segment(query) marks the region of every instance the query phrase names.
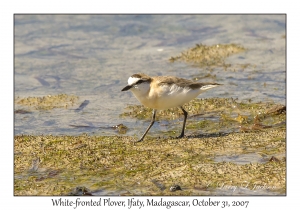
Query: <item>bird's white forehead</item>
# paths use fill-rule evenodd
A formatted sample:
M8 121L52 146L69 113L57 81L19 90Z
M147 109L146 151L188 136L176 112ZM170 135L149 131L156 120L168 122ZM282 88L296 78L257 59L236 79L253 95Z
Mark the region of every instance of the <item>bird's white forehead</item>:
M128 81L128 85L132 85L134 84L139 80L141 79L139 78L133 77L129 77Z

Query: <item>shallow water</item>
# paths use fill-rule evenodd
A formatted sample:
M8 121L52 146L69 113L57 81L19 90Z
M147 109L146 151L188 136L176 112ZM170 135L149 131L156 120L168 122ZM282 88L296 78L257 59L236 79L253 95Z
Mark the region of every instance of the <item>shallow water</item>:
M15 58L14 87L15 97L55 95L61 93L79 95L79 103L69 109L57 109L45 111L30 110L29 114L15 114L15 134L30 134L77 135L83 133L99 135L112 135L119 134L111 127L122 123L130 128L126 134L140 136L148 125L149 121L140 122L139 120L119 117L127 104L139 104L130 92L121 92L122 87L126 86L128 77L136 72L143 72L152 75L171 75L191 79L195 77L202 77L208 74L216 75L216 82L224 84L221 88L216 88L201 95L201 97L232 97L240 100L249 99L256 101L274 101L284 105L286 100L285 33L286 21L284 15L15 15ZM225 62L232 65L227 71L222 66L211 69L199 69L188 63L178 62L171 63L168 59L172 56L178 55L183 51L194 46L198 43L209 45L231 43L242 44L248 51L228 57ZM155 125L148 134L153 134L158 130L167 130L175 124L180 130L181 124L174 121L163 126ZM76 110L85 99L90 102L81 109ZM211 78L202 81L213 82ZM15 110L25 107L15 106ZM246 69L242 66L249 63Z
M225 161L226 162L230 162L238 164L242 164L259 163L265 163L269 161L272 157L273 156L268 156L266 155L264 156L257 153L247 153L249 154L244 154L229 156L218 156L215 158L214 159L215 162L221 162ZM278 154L277 153L276 158L280 158L280 159L286 156L286 154Z

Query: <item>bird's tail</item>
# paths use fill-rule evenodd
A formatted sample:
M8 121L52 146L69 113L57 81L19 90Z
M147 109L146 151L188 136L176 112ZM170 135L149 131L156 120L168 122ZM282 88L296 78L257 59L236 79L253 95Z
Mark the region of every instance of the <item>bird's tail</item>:
M223 84L213 83L203 83L203 87L202 85L200 89L203 90L207 90L221 85Z

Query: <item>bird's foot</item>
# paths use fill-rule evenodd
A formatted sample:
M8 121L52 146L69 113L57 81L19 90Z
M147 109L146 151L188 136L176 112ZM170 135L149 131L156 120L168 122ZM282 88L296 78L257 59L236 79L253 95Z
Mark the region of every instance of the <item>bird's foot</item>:
M136 143L141 142L145 139L143 138L140 139L134 142Z
M184 134L182 134L176 137L175 138L175 139L179 139L184 137Z

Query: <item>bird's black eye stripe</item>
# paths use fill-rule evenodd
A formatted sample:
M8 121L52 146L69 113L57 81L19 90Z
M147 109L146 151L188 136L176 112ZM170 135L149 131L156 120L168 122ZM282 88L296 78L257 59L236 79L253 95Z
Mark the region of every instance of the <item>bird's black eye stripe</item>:
M138 84L143 83L145 81L143 80L139 80L135 83Z

